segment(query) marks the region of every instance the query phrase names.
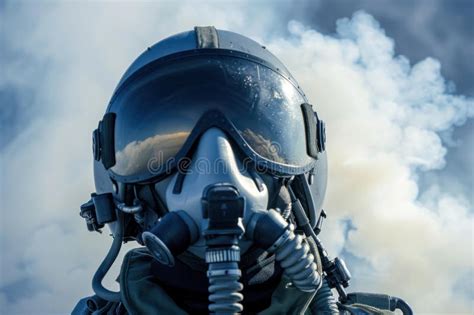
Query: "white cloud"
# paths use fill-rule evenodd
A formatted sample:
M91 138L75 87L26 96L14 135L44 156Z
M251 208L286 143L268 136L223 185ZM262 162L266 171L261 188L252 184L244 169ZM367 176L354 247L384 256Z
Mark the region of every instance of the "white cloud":
M471 297L455 294L459 280L473 269L473 215L464 199L440 191L418 201L417 172L444 167L446 150L438 134L465 122L467 116L473 117L473 100L450 94L440 73L440 62L428 58L412 66L406 58L393 55L394 44L371 17L363 13L338 21L338 36L325 36L296 22L289 23L290 36L279 35L279 14L264 4L250 5L246 3L184 3L178 6L163 2L158 4L92 3L81 5L76 3L7 5L1 16L4 28L3 43L17 58L10 56L0 79L0 87L11 86L32 91L34 96L29 109L39 113L0 154L2 162L1 193L1 245L0 309L9 313L69 313L78 297L89 294L92 274L108 248L110 237L88 234L78 214L78 207L93 189L90 137L120 76L135 57L148 46L165 36L191 28L195 25L213 25L245 34L261 41L288 66L327 123L330 176L326 207L331 215L323 237L334 251L346 250L362 260L352 267L355 287L365 291L378 291L401 296L414 305L417 313L450 312L472 312ZM35 283L12 300L10 292L25 281ZM351 219L354 228L344 242L342 220Z
M337 37L324 36L295 22L290 23L291 39L284 39L268 46L288 64L309 96L328 123L328 143L330 171L327 206L332 220L350 219L355 229L350 231L344 249L364 262L350 266L354 272L356 288L366 291L379 291L401 296L414 305L417 313L447 313L472 311L471 296L454 293L460 279L473 271L473 250L472 237L474 221L470 205L462 198L441 192L431 195L428 203L418 200L417 172L444 167L447 149L442 142L439 134L465 122L466 118L473 116L473 100L450 94L440 73L439 61L428 58L412 66L404 57L394 56L393 41L386 36L371 16L358 12L353 18L339 20ZM332 245L334 233L324 229L324 238ZM340 249L338 241L332 248Z

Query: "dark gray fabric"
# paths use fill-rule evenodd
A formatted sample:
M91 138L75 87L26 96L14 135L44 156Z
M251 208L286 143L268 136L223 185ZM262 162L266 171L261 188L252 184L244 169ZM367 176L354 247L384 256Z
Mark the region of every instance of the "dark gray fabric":
M99 315L152 314L172 314L183 315L188 314L175 303L165 290L158 285L151 271L151 264L154 260L145 248L138 248L130 251L125 257L123 262L120 277L121 297L122 303L107 302L96 296L87 297L79 301L71 315ZM279 315L328 314L327 311L314 308L314 293L303 292L291 285L288 278L283 277L272 293L270 306L257 314L262 315ZM386 315L395 313L375 308L365 305L356 304L345 306L339 304L340 314L355 315Z
M160 286L156 282L150 271L150 265L153 260L145 248L133 249L125 256L121 272L120 280L122 296L122 301L130 314L155 314L158 310L163 314L186 314ZM259 314L265 315L288 314L304 314L314 294L303 292L289 285L289 280L283 277L273 293L270 306Z
M120 286L122 297L122 301L126 308L129 314L133 315L148 314L156 314L158 309L161 314L168 314L185 315L186 313L176 305L174 301L169 296L161 287L157 285L151 272L151 264L154 258L149 254L146 248L138 248L128 252L123 261L120 276Z
M291 285L288 278L284 277L280 283L273 293L272 298L271 305L265 310L257 314L260 315L282 315L287 314L296 315L311 314L309 309L309 305L315 294L315 292L304 292Z

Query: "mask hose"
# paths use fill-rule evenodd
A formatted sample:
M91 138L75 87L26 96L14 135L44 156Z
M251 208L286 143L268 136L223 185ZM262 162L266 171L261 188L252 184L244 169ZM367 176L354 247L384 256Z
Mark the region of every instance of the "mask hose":
M284 270L285 275L289 277L295 287L305 292L313 292L320 288L322 282L315 262L315 258L310 252L309 245L303 241L303 236L295 234L293 225L287 223L281 215L276 211L271 209L267 211L257 212L251 217L247 226L247 237L254 240L259 246L271 253L275 253L275 258Z
M123 222L123 218L124 214L120 211L117 211L117 229L115 233L113 241L108 253L98 268L96 272L93 277L92 283L92 287L97 296L108 301L115 302L120 302L121 296L120 292L114 292L107 289L102 285L102 281L106 274L109 270L116 259L119 253L121 248L124 231Z
M211 313L218 314L222 313L231 314L239 313L243 311L243 307L241 303L243 296L239 291L243 290L243 286L239 281L241 274L238 264L240 257L240 251L238 246L232 246L229 248L210 248L206 253L206 263L208 263L208 270L207 274L209 281L209 302L210 300L209 310Z
M209 311L213 314L235 314L243 311L243 307L241 303L243 296L239 291L243 290L243 286L239 281L241 274L238 264L240 260L240 249L238 245L239 240L244 232L242 221L244 206L244 200L234 186L227 184L217 184L206 187L202 200L203 208L203 218L207 220L208 225L203 234L206 240L206 262L208 265L208 270L207 274L209 281L209 302L210 300Z
M290 194L293 212L297 223L303 230L305 234L308 238L312 238L314 246L314 254L318 262L318 268L319 274L323 274L321 259L317 245L318 239L316 234L312 228L310 223L299 200L296 197L291 187L287 187ZM333 314L339 314L338 308L333 294L329 286L326 278L323 278L322 284L315 296L311 305L311 308L314 313Z

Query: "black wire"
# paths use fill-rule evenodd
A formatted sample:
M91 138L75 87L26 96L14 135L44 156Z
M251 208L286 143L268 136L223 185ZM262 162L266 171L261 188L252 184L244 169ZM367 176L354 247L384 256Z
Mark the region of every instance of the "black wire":
M106 256L98 268L94 275L92 282L92 287L97 296L105 300L113 302L120 302L121 298L120 292L115 292L107 289L102 285L102 281L105 276L113 264L117 257L120 251L124 234L123 219L124 214L120 211L117 210L117 229L111 246Z

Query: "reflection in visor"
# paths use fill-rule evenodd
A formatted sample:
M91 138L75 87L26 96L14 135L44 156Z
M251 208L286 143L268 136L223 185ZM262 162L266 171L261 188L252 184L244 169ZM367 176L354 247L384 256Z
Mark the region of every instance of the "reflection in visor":
M249 129L245 129L242 134L243 136L252 148L263 156L265 156L271 160L280 163L284 164L285 162L284 158L279 155L281 149L279 143L273 142L267 139L265 139L263 135L256 133Z
M145 180L157 175L158 170L163 170L171 158L181 158L176 156L203 114L211 110L217 110L230 120L237 130L240 139L233 139L242 147L248 144L256 156L273 165L282 165L286 167L306 167L315 160L308 156L306 150L306 139L303 116L301 106L306 100L290 82L275 71L250 60L223 55L198 55L177 60L159 67L154 71L127 83L124 87L114 98L108 111L117 113L115 129L116 164L111 169L112 173L123 178L133 178L133 181Z
M129 143L126 147L121 150L116 152L116 167L126 174L138 174L146 172L159 173L162 165L165 165L166 161L175 156L188 136L190 132L177 132L177 133L161 135L157 135L148 138L142 141L134 141Z

